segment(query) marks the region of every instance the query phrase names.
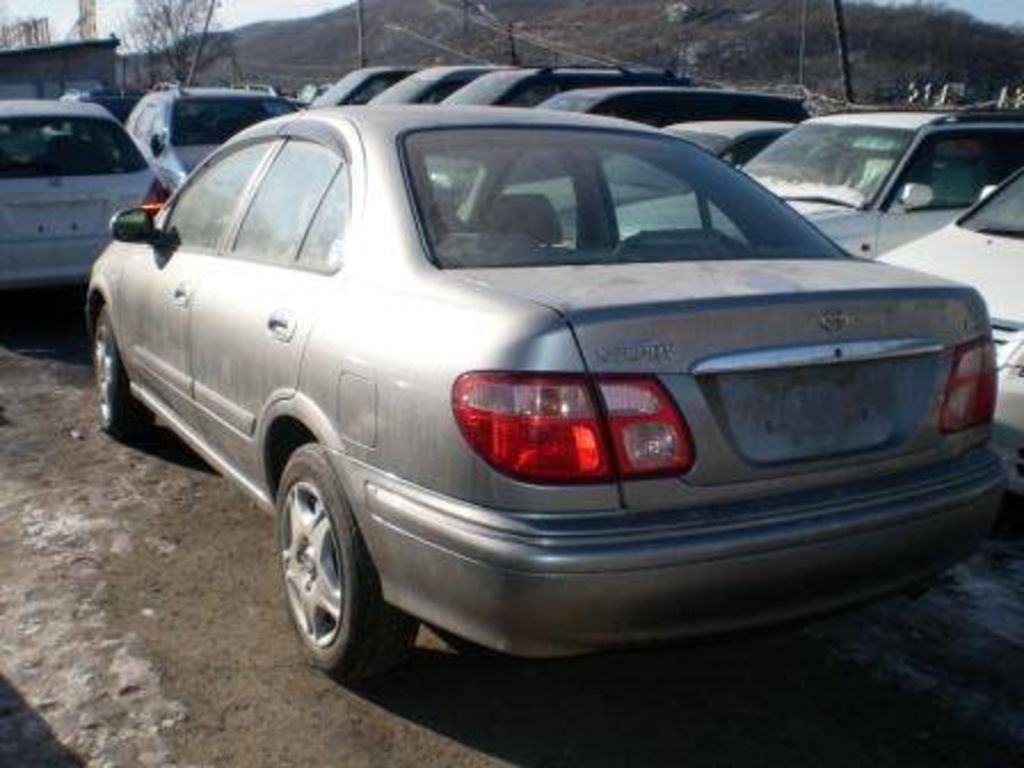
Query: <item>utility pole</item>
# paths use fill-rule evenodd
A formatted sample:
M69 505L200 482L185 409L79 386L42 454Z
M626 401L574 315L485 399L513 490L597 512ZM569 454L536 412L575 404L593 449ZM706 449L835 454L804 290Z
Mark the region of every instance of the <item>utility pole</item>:
M358 43L358 52L359 68L364 68L367 64L367 59L365 45L365 29L364 4L363 0L356 0L357 29Z
M801 29L799 53L798 74L798 83L803 87L806 83L806 54L809 7L810 0L803 0L802 6Z
M509 56L510 64L514 66L519 66L519 59L514 31L514 25L510 22L507 26L507 30L509 50Z
M197 48L195 56L192 62L186 79L185 86L189 86L192 84L208 35L213 15L217 5L218 0L210 0L202 33Z
M852 82L847 41L846 28L842 0L833 0L835 27L840 66L841 70L845 100L850 103L855 102L855 97Z

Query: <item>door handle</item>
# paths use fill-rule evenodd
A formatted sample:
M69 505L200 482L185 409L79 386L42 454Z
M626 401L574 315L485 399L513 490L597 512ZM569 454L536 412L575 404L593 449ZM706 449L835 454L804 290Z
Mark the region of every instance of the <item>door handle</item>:
M293 314L287 310L277 310L268 317L267 324L267 328L271 335L276 339L283 342L290 342L294 336L295 330L295 322Z
M191 290L188 284L182 283L175 287L172 296L173 303L180 307L188 307L191 300Z

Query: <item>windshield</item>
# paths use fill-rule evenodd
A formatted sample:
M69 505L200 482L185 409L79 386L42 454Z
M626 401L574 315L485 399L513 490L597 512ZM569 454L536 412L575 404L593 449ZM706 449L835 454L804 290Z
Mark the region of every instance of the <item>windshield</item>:
M815 123L799 126L760 153L745 167L745 171L777 194L789 200L831 203L860 208L874 199L914 138L914 132L909 130L829 123Z
M422 131L405 138L405 157L413 183L414 194L434 258L444 268L548 266L708 260L844 258L841 252L790 208L704 152L672 138L596 130L469 128Z
M0 120L0 178L12 178L99 175L133 173L146 169L146 163L134 144L119 125L110 120L85 118L39 117Z
M176 146L220 145L242 130L265 120L294 112L296 108L285 100L276 98L227 98L180 99L174 102L170 142Z
M994 194L982 205L960 222L960 226L980 233L1013 237L1024 237L1024 173L1022 173Z

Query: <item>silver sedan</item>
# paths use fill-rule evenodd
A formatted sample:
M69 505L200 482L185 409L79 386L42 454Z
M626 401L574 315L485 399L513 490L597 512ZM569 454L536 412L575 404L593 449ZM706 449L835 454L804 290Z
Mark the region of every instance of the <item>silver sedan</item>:
M382 107L308 112L252 127L211 156L159 214L126 210L112 224L115 241L95 266L88 300L103 429L130 440L156 416L277 518L279 567L290 616L314 663L346 682L387 670L407 656L420 621L484 646L523 656L548 657L720 632L809 615L920 584L971 552L993 521L1005 479L987 444L994 400L994 362L985 305L974 290L888 266L849 258L773 196L702 151L652 130L600 118L535 111Z

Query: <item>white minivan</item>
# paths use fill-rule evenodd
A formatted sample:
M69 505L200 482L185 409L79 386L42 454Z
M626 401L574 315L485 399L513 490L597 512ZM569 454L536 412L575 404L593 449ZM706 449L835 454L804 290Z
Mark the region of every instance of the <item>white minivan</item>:
M109 240L109 221L116 211L141 205L159 205L167 196L138 147L111 114L96 104L50 101L0 101L0 290L86 282L94 261Z

